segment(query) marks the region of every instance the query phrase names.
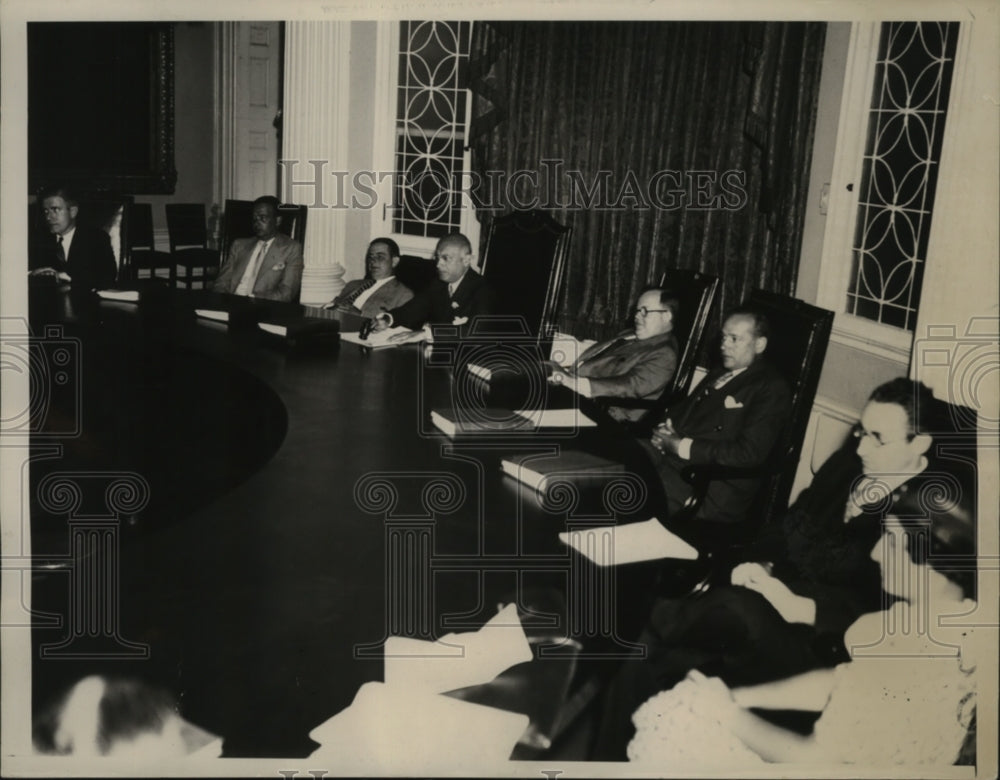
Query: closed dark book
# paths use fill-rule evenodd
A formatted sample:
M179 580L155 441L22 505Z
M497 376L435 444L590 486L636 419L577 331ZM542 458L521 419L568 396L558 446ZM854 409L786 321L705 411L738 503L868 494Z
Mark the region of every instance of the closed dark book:
M623 464L586 452L575 450L566 450L555 455L541 456L529 454L502 460L501 465L504 472L523 483L541 492L546 490L550 481L554 478L579 485L590 484L605 484L610 477L623 474L625 470Z
M336 319L330 318L296 316L294 317L268 317L266 321L258 322L258 328L262 331L283 339L286 343L291 344L310 342L320 342L339 341L340 324Z
M508 409L489 407L457 411L453 408L442 408L431 411L431 421L440 431L453 438L457 433L486 434L498 432L533 432L537 426L529 419Z

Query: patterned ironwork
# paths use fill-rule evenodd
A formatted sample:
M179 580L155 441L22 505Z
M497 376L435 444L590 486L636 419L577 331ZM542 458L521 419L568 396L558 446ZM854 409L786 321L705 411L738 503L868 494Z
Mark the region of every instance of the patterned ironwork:
M467 74L471 22L405 21L400 24L400 46L397 106L393 232L409 235L439 238L460 228L461 195L458 186L463 169L463 155L466 132Z
M847 313L908 330L914 329L918 308L959 26L956 22L883 23L859 198L858 218L853 248L853 267L847 297Z

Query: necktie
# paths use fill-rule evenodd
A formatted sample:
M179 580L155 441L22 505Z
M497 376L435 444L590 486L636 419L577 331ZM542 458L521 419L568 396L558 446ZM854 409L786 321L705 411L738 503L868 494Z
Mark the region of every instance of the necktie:
M64 244L64 237L58 233L56 236L56 251L57 257L61 264L61 267L65 267L67 258L66 256Z
M365 279L352 293L338 301L338 305L348 306L352 305L355 300L364 292L372 287L377 281L373 279Z
M247 296L252 292L261 262L265 253L266 246L266 242L262 241L258 241L254 254L234 294Z
M722 388L733 377L733 373L734 372L730 371L723 374L715 381L713 385L713 389L717 390Z
M449 298L453 298L456 287L455 283L449 283L448 286L448 292Z
M579 366L615 349L628 341L626 337L618 337L591 353L578 359L575 365Z

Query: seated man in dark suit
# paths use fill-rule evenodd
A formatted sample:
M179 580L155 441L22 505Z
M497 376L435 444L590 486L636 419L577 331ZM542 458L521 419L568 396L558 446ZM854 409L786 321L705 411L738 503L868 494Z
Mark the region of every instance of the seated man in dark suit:
M416 331L428 324L446 324L463 325L476 316L492 314L492 298L488 284L471 266L474 259L471 243L464 234L454 233L441 239L436 246L435 255L439 278L405 304L382 313L373 320L372 330L376 332L391 327L405 327Z
M765 315L746 309L737 309L728 315L723 324L721 346L722 366L709 372L689 396L670 408L665 421L654 433L647 446L663 484L670 514L677 513L691 493L691 486L680 474L687 464L718 464L726 466L757 467L766 461L790 412L790 390L781 375L762 358L768 344L768 324ZM712 480L697 517L733 523L742 520L758 485L756 478Z
M289 302L296 301L299 296L304 263L301 244L278 231L278 199L272 196L261 196L254 201L252 215L255 238L243 238L233 241L228 258L212 287L213 291L257 298Z
M46 225L46 232L34 235L29 253L29 276L38 279L48 279L71 285L74 290L103 289L112 286L117 275L117 266L108 234L99 228L77 223L78 201L69 190L59 187L44 190L38 195Z
M673 333L673 323L679 307L678 300L668 291L655 288L643 292L637 303L633 329L621 332L613 339L589 346L570 366L554 369L549 381L564 386L585 397L619 397L657 399L677 370L678 346ZM616 420L636 420L644 414L644 410L612 406L607 411Z
M949 494L954 492L950 465L928 457L940 407L926 386L900 377L877 388L863 410L853 438L828 459L782 519L742 552L729 576L730 586L717 586L697 595L658 601L640 641L648 647L646 661L627 663L610 688L594 759L621 760L632 729L628 718L639 704L654 693L674 686L692 667L721 678L731 685L756 684L848 660L843 645L844 630L863 614L883 608L880 566L870 555L888 515L926 517L928 496L942 488Z
M347 283L339 296L323 308L333 308L372 319L383 311L399 307L413 298L413 292L395 277L394 271L400 260L400 251L397 243L389 238L376 238L369 245L366 256L367 278L352 280Z

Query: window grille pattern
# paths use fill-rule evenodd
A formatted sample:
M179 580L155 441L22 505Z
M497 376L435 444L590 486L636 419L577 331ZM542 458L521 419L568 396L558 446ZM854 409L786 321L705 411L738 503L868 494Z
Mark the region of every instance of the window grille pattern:
M913 330L918 309L950 86L959 28L959 23L906 22L882 24L859 199L859 210L853 249L853 265L847 297L847 312L887 325Z
M459 229L462 203L460 189L466 131L467 74L471 24L467 22L405 21L400 23L400 48L397 96L395 167L393 202L393 232L415 236L439 238Z

